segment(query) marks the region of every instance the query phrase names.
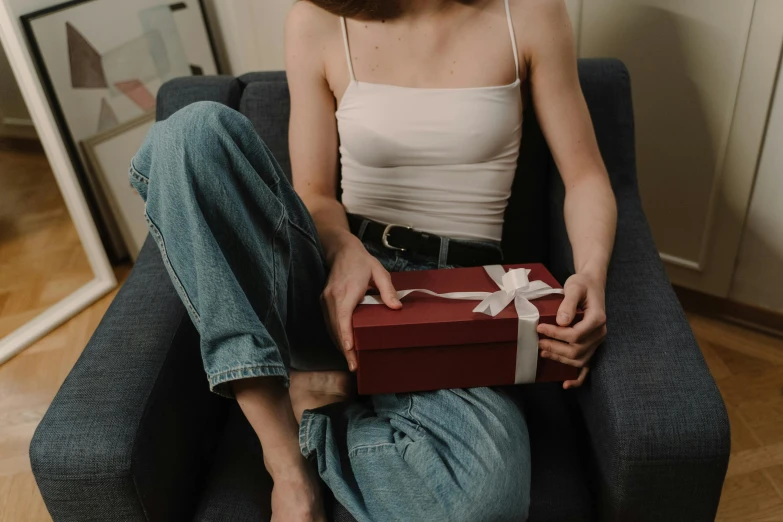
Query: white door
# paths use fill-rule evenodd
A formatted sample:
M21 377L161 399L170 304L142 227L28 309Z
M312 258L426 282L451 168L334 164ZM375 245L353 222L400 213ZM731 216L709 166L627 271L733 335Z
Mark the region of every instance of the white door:
M764 132L783 40L783 0L574 0L569 7L578 17L579 52L582 57L618 57L626 63L631 73L636 124L638 177L644 206L659 249L674 283L719 296L728 296Z

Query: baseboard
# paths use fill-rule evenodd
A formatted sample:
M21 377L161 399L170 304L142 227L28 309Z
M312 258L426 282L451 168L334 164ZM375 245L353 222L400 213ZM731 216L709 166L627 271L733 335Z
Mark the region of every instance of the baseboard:
M38 136L32 120L19 118L11 118L7 117L0 120L0 138L3 139L7 138L16 139L37 140Z
M783 337L783 314L772 310L727 299L713 296L694 290L674 285L674 289L682 305L685 310L726 320L776 336Z
M24 118L4 117L3 120L3 124L7 126L20 127L34 127L34 124L32 120L28 118Z
M30 141L38 141L38 136L34 127L12 127L0 125L0 139L22 139Z

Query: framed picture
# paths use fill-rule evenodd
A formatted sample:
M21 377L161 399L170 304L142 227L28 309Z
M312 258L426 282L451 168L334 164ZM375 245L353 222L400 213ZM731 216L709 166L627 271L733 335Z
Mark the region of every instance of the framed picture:
M77 144L93 136L101 135L154 110L157 92L162 84L175 77L218 74L213 45L201 0L166 1L162 0L75 0L25 15L21 19L33 57L61 134L104 242L115 260L122 255L122 238L105 202L101 200L94 180L89 178L84 158Z
M81 145L91 177L95 179L118 227L128 253L134 261L147 237L148 229L144 215L145 207L143 200L129 182L128 172L131 159L136 152L155 121L154 113L150 112L81 142Z

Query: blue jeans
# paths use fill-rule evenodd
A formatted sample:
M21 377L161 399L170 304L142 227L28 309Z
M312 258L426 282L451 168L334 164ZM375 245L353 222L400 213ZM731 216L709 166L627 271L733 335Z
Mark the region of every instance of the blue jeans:
M193 104L153 127L131 165L130 180L146 203L146 218L175 287L200 334L202 359L212 391L231 397L230 381L251 377L276 376L287 382L289 368L304 370L346 370L346 360L330 339L319 304L328 273L316 230L309 213L247 118L220 104L203 102ZM299 433L302 454L316 461L320 475L335 497L359 521L497 522L524 520L527 516L530 487L530 458L527 425L517 403L504 389L476 388L372 396L304 412ZM445 258L406 257L367 245L369 250L390 270L444 268Z

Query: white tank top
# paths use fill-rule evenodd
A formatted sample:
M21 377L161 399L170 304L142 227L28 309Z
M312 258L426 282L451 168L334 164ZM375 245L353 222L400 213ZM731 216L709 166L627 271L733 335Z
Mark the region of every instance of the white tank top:
M345 19L341 18L346 55L351 81L336 112L339 133L342 170L342 202L347 212L360 215L379 222L406 225L418 230L450 238L500 241L504 215L516 169L522 131L522 100L520 87L518 54L508 3L504 0L516 69L516 80L509 85L471 88L413 88L356 81L352 64Z

